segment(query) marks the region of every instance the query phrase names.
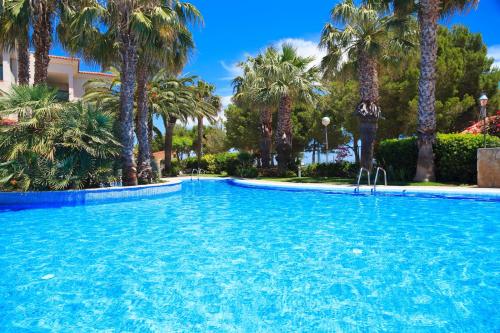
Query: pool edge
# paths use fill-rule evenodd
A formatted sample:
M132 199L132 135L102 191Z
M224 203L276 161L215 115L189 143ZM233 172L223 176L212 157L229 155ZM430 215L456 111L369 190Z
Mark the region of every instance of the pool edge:
M101 188L78 190L56 191L24 192L0 192L0 208L5 209L24 209L44 207L75 206L80 205L102 203L109 203L123 200L147 198L153 197L164 194L176 192L181 190L182 180L171 180L167 183L134 186L126 187L119 187Z

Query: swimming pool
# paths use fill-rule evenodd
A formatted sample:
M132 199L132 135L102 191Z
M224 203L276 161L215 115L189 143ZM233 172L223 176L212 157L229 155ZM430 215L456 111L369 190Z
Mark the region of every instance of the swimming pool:
M498 310L500 303L500 202L416 197L333 194L304 191L299 192L239 187L224 181L183 182L181 191L152 199L103 204L0 212L0 332L62 332L125 331L152 332L204 331L253 332L378 332L492 332L500 329Z

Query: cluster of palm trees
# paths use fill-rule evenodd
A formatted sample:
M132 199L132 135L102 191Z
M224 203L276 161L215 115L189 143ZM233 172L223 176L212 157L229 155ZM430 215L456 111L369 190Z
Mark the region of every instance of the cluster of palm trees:
M19 61L19 84L29 84L29 47L34 46L35 68L34 83L38 85L46 84L53 30L56 23L57 35L63 46L69 53L78 55L105 68L118 67L116 80L112 82L90 82L87 99L119 110L119 116L123 185L135 185L139 182L150 183L153 177L151 160L152 118L153 111L163 116L169 126L179 119L190 117L203 121L203 117L214 117L218 108L214 94L214 88L202 81L194 82L195 78L178 78L194 45L189 25L203 23L199 10L191 4L175 0L77 0L3 0L1 4L0 31L0 44L6 49L16 49ZM138 143L137 164L134 155L135 137Z
M457 10L462 10L479 2L478 0L366 0L358 8L352 0L344 0L332 9L331 16L333 23L325 25L320 45L326 48L328 53L321 63L326 75L337 73L351 69L356 69L359 83L360 102L355 110L359 118L362 145L361 166L371 170L373 157L373 145L381 112L378 102L379 98L377 66L379 62L397 59L398 55L408 56L407 49L420 42L420 77L418 87L418 129L417 127L419 153L415 181L429 181L435 179L433 145L436 135L435 96L438 19ZM415 13L418 19L414 20Z
M285 44L280 50L270 47L256 57L250 57L239 65L243 70L243 75L236 78L233 82L235 90L234 101L242 105L251 105L258 108L260 113L260 126L261 134L260 151L262 167L266 168L270 166L273 137L272 113L277 109L278 113L276 131L274 141L276 147L278 167L281 173L290 168L292 149L292 121L291 117L292 103L300 103L315 104L321 91L319 68L311 65L314 59L309 57L301 57L293 47Z

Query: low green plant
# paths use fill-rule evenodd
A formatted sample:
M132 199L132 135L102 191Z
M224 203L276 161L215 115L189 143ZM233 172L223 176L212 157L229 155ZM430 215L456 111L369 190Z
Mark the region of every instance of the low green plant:
M350 162L342 161L343 162L328 163L314 164L308 165L302 168L302 175L306 177L336 177L347 178L355 176L358 168L355 164Z
M0 157L3 162L0 166L0 190L22 190L20 191L58 190L96 187L116 180L114 169L115 160L119 157L120 145L113 134L114 116L96 106L82 103L58 103L56 97L57 91L45 86L26 87L14 86L9 94L5 94L0 100L0 118L12 114L17 114L19 120L14 124L0 125Z
M438 134L436 140L434 147L436 174L437 181L446 182L455 182L472 184L477 181L477 149L483 147L483 136L471 134ZM387 170L389 179L399 181L410 181L415 176L418 152L416 137L384 140L377 147L375 155L378 164L382 166ZM500 138L493 136L487 136L487 147L500 146Z

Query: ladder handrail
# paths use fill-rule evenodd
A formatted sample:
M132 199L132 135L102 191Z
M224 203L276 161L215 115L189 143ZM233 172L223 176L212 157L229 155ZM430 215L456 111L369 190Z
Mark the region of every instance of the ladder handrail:
M206 171L202 169L198 168L196 169L192 169L191 176L191 180L193 180L193 179L194 174L197 174L197 180L199 181L201 173L202 174L206 174Z
M387 185L387 174L385 170L381 167L377 167L376 172L373 188L374 193L376 190L377 182L380 169L381 170L383 171L384 177L384 183L386 187Z
M370 171L367 169L363 167L361 167L358 175L357 186L355 190L359 192L360 183L363 172L364 171L366 171L368 180L368 186L370 186Z

